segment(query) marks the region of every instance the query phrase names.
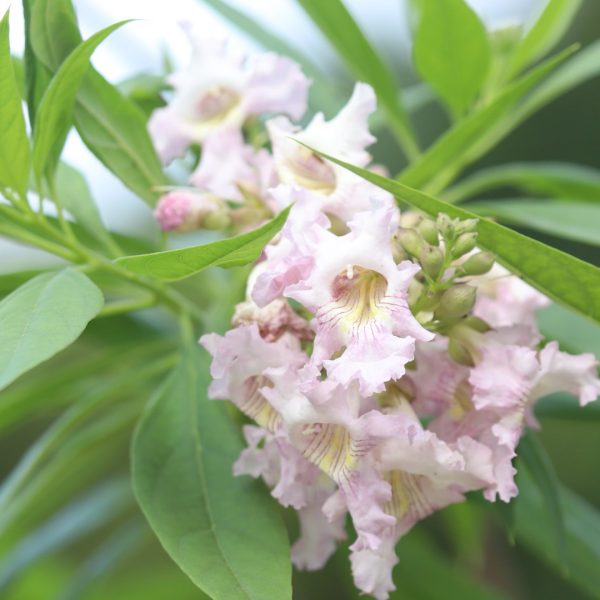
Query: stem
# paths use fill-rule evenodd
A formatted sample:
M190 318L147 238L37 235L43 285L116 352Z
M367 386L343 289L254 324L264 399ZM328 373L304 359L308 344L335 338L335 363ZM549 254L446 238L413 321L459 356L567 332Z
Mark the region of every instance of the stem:
M156 298L154 294L140 298L116 301L106 304L97 316L98 318L116 315L135 311L151 307L156 305Z

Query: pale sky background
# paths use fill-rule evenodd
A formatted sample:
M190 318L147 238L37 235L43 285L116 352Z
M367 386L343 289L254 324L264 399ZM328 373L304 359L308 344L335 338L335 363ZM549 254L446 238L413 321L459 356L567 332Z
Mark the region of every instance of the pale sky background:
M231 27L200 0L73 0L84 37L117 21L128 19L139 19L114 33L97 49L93 57L94 66L108 79L115 82L142 71L159 73L163 54L166 50L176 63L184 66L190 54L187 43L177 24L183 20L191 21L196 29L214 34L219 30L243 38L251 48L254 44ZM135 233L147 232L153 218L147 206L128 191L88 151L73 131L68 139L63 158L85 174L106 225L115 231ZM339 63L334 52L294 0L230 0L230 4L247 12L323 66L324 70ZM408 60L410 51L410 39L403 3L397 0L346 0L346 4L371 40L385 55L393 50ZM467 0L490 29L514 22L531 23L543 8L548 0ZM0 240L0 272L46 265L56 261L37 251L26 249ZM11 12L11 44L14 53L20 53L23 46L23 27L20 1L14 0ZM7 0L0 0L0 9Z

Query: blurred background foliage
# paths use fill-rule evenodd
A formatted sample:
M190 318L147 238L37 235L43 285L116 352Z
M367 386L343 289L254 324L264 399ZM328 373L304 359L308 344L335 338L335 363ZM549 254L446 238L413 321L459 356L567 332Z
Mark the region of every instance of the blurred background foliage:
M205 597L165 554L136 507L129 485L128 448L137 417L158 381L174 363L175 343L171 340L172 324L156 311L96 320L73 346L19 379L0 395L0 597L7 600L128 600L199 599ZM560 483L579 497L561 491L559 501L566 507L567 557L581 563L560 567L549 509L522 464L518 480L523 494L509 506L489 506L474 495L463 505L449 507L415 528L398 546L400 563L394 574L398 589L391 597L409 599L558 599L600 598L600 478L598 472L600 410L593 405L581 411L565 411L550 399L540 404L541 432L537 437L549 455ZM600 120L598 116L600 80L597 76L541 109L467 171L522 161L570 162L600 169ZM226 329L233 306L243 295L244 270L228 273L209 271L188 280L180 287L203 308L216 296L221 299L206 319L212 331ZM340 548L323 572L295 574L294 587L297 600L358 599L351 581L346 548ZM552 306L541 315L542 329L572 352L593 351L600 357L600 328L569 311ZM558 48L577 42L585 46L598 41L600 29L600 2L585 0ZM411 115L425 147L450 125L446 111L436 102L427 100ZM598 245L541 232L523 220L516 227L528 235L599 265ZM393 36L386 35L372 41L393 66L399 81L414 90L413 98L429 97L427 90L411 87L418 81L405 59L397 55ZM394 139L378 124L374 157L394 174L406 165ZM160 79L128 80L120 88L148 111L154 107ZM330 98L325 113L331 115L344 101L354 80L336 66L329 75L339 89L339 95ZM11 273L0 276L0 296L4 296L26 277ZM477 200L514 197L514 189L500 188L477 195ZM291 513L287 518L291 532L296 527ZM589 544L581 550L582 534Z

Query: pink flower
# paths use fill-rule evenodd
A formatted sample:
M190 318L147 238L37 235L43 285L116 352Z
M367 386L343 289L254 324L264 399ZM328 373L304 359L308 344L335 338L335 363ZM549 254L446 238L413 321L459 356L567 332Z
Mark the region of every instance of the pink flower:
M275 186L277 182L272 158L266 149L256 151L252 146L245 144L240 130L236 128L221 129L207 137L203 145L200 163L190 178L190 182L200 189L230 200L244 201L244 194L249 194L261 198L265 195L267 189Z
M272 432L279 428L280 416L265 398L263 389L272 384L267 374L267 370L282 366L298 369L306 362L307 357L300 349L298 340L289 334L284 335L274 342L268 342L261 337L256 323L231 330L223 336L216 334L206 334L200 338L200 342L212 356L211 373L213 380L209 387L208 394L211 399L231 400L245 414L255 420L257 424Z
M344 220L351 218L356 212L369 209L371 197L393 204L391 196L342 167L326 161L298 142L302 142L310 147L359 166L366 166L371 158L365 148L376 140L368 131L368 117L376 109L375 96L371 87L363 83L357 83L349 101L332 120L326 122L322 113L317 113L305 129L295 126L286 117L278 117L266 122L272 144L276 170L281 183L300 186L314 193L324 212L337 215Z
M367 396L384 390L384 382L402 377L406 363L413 359L415 339L430 340L434 336L418 323L408 308L406 289L419 268L414 263L406 261L396 265L392 255L391 240L397 225L397 211L386 206L376 205L370 212L358 213L349 224L350 233L339 237L322 228L312 228L312 244L306 244L303 250L311 253L302 257L304 270L299 274L299 282L284 287L281 293L299 302L315 314L314 326L316 335L311 362L312 371L325 367L332 380L347 386L353 381L358 381L362 395ZM290 284L295 277L282 278ZM333 358L341 350L341 355Z
M261 54L248 57L226 40L194 39L186 27L193 49L193 54L189 67L170 76L169 81L174 88L174 96L169 105L154 111L149 123L149 130L161 160L166 163L181 155L190 144L203 142L209 134L227 127L241 127L248 117L265 113L285 113L296 119L301 117L305 110L309 82L296 64L286 58L270 53Z

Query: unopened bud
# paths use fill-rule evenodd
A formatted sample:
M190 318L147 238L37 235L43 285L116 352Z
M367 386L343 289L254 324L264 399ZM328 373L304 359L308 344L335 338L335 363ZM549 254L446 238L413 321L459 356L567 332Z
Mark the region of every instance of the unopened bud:
M482 275L490 271L494 264L495 260L494 254L487 252L480 252L470 257L461 265L460 270L461 274L474 276L477 275Z
M471 329L480 333L485 333L491 330L491 327L482 319L473 315L471 315L465 318L464 323L467 326Z
M424 290L424 285L417 280L413 278L409 285L408 292L408 302L410 307L414 307L419 300Z
M439 231L446 240L450 240L454 238L455 234L454 222L449 216L444 213L438 213L436 224Z
M465 219L457 222L455 227L457 234L461 234L471 232L476 232L478 224L478 219Z
M417 230L426 241L433 246L437 246L439 243L439 235L438 230L435 224L431 220L427 219L423 219L417 227Z
M229 212L224 209L222 210L218 210L207 215L202 222L203 227L209 230L223 230L231 224L231 220Z
M477 233L471 232L463 233L459 236L454 244L451 249L452 255L453 257L458 258L466 254L475 248L476 243L477 239Z
M438 307L436 311L436 316L441 319L453 319L462 317L469 313L473 306L476 298L476 289L466 284L459 284L450 288L443 293Z
M443 266L444 260L444 254L440 248L424 244L419 257L419 261L425 273L434 279L437 278Z
M413 229L404 229L399 232L398 237L400 243L403 249L409 254L415 257L419 257L424 244L423 238Z
M448 346L448 354L454 361L464 366L473 367L475 363L470 353L465 344L453 337L450 336Z

